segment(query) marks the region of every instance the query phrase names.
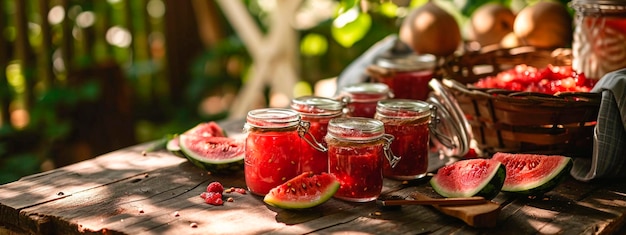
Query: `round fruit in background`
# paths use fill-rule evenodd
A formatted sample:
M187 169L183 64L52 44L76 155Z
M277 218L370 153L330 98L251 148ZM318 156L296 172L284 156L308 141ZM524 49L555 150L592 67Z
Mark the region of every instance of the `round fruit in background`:
M432 54L438 56L447 56L453 54L457 49L461 42L461 37L459 25L453 16L440 7L432 0L417 8L413 9L409 15L404 20L400 28L399 35L400 40L406 44L419 54Z
M558 2L548 1L541 1L535 4L530 5L522 9L518 14L515 20L513 29L515 33L525 45L533 46L541 48L551 48L566 47L571 46L573 34L572 17L567 10L566 6Z
M470 21L470 37L482 46L500 43L503 38L509 33L513 32L513 27L515 20L515 15L511 9L501 4L493 2L495 3L487 3L477 8L471 16Z

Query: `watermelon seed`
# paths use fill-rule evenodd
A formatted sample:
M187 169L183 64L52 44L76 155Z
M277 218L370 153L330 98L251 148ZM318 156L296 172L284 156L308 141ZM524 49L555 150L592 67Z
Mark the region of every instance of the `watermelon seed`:
M287 184L288 187L291 187L291 183L289 181Z
M316 182L316 185L319 187L321 187L321 184L318 182Z
M290 187L291 191L295 193L296 191L296 189L295 188L291 188Z
M302 183L302 188L305 189L306 189L306 184L304 183Z
M363 190L363 191L367 191L367 187L366 186Z
M198 226L198 224L194 222L193 221L190 225L190 227L195 228L199 227Z
M227 202L234 202L234 198L230 197L228 199L227 197Z
M290 164L295 165L295 162L293 161L290 162L292 163Z
M179 217L180 216L179 211L175 211L174 214L175 217Z
M374 215L378 216L382 215L382 213L378 211L377 211L373 213Z
M282 177L281 180L284 181L286 180L286 177Z

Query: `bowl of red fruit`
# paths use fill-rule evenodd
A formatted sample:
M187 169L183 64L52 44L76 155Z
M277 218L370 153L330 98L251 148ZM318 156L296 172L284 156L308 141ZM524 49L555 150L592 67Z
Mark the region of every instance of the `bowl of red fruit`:
M442 84L455 98L467 119L479 148L488 154L501 151L508 152L527 152L547 154L559 154L571 156L590 156L593 149L593 130L596 123L601 97L600 93L590 92L597 80L589 79L583 74L572 69L571 64L572 55L571 50L562 48L554 50L521 47L509 49L500 48L488 51L479 51L469 52L448 61L444 68Z

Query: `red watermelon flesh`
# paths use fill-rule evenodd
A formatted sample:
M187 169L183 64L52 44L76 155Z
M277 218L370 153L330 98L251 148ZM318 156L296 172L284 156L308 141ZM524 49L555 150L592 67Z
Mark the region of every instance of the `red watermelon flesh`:
M223 129L216 122L212 121L208 122L201 123L190 129L183 134L188 135L192 135L204 137L225 137L226 135Z
M436 175L434 175L430 182L434 190L444 197L461 197L482 196L486 198L492 198L499 193L505 178L505 170L501 163L497 161L489 159L469 159L459 161L443 167L438 170Z
M332 175L327 173L315 174L312 172L305 172L270 190L268 194L265 195L264 202L273 206L286 209L301 209L313 207L322 204L331 198L336 192L340 185L337 179Z
M573 164L571 158L559 155L520 154L498 152L493 155L492 159L501 162L506 168L506 178L503 186L502 191L513 192L525 194L541 194L551 190L567 175Z
M209 171L219 173L229 173L243 169L244 147L244 140L226 137L224 130L215 122L211 121L200 124L169 141L167 146L169 150L175 153L179 153L195 165ZM177 146L181 150L177 152Z

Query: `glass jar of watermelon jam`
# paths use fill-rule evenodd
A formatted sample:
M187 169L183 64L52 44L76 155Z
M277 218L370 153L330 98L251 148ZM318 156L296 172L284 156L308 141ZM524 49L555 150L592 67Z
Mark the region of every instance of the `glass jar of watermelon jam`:
M393 97L393 95L386 84L382 83L373 83L365 82L363 83L359 83L348 85L342 88L339 96L346 104L347 111L345 116L352 117L359 117L374 118L374 114L376 114L376 103L381 100L387 99Z
M575 26L572 45L572 67L575 71L584 73L587 78L598 80L602 78L605 74L622 68L626 68L626 1L622 0L575 0L569 3L576 12L574 19Z
M312 172L317 173L328 172L328 156L327 152L320 149L315 141L320 139L322 145L327 146L323 140L327 133L328 124L331 119L343 116L344 103L334 99L324 97L312 96L304 96L293 99L291 104L291 108L299 113L302 119L310 123L308 133L313 137L313 141L306 138L301 138L299 142L301 151L300 158L300 172Z
M426 175L428 167L429 147L430 134L429 129L429 125L431 117L431 105L423 101L404 99L389 99L378 102L377 111L374 118L384 123L385 133L395 136L391 145L391 149L395 155L399 156L402 158L394 168L387 162L383 162L383 176L390 178L401 180L411 180L420 178Z
M247 133L245 145L244 170L246 184L249 190L253 193L262 196L266 194L273 188L300 174L300 157L301 151L299 143L301 137L308 127L307 122L301 121L301 117L296 110L275 108L266 108L253 110L248 112L246 122L244 129Z
M325 138L328 147L329 169L329 173L334 175L340 183L340 187L334 196L339 199L357 202L365 202L375 200L381 193L383 184L382 165L385 158L394 166L399 160L392 153L389 146L393 140L393 136L385 134L383 122L371 118L353 117L344 117L331 119L328 126L328 132Z
M374 64L370 65L367 69L368 74L372 77L374 81L383 83L387 85L393 93L395 98L422 100L426 100L430 91L428 83L434 77L434 70L436 63L436 56L429 54L423 54L419 55L413 53L377 58Z

